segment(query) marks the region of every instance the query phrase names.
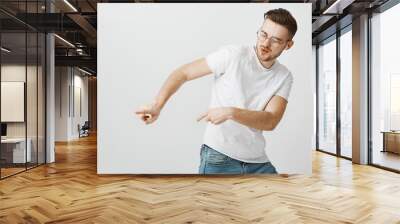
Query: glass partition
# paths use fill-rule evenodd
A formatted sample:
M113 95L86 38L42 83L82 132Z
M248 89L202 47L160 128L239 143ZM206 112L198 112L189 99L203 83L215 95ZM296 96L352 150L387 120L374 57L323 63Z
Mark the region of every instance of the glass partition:
M1 144L1 174L3 178L25 170L26 168L26 162L31 162L31 151L26 151L26 104L26 81L27 69L26 60L27 56L26 39L26 32L12 33L3 33L1 35L1 45L2 49L1 64L1 108L0 106L1 114L2 135Z
M37 166L37 165L45 163L45 64L46 57L45 46L46 43L45 34L31 26L15 18L26 13L43 13L45 9L44 6L45 1L1 1L0 5L3 9L14 10L14 13L8 14L0 11L0 39L1 53L0 57L1 105L0 107L1 129L2 134L0 148L0 177L1 179Z
M27 89L26 109L27 113L27 150L30 151L30 159L27 164L28 169L37 165L37 161L38 153L37 154L38 146L37 142L38 126L38 118L38 101L37 103L38 93L37 83L38 77L38 47L37 49L38 36L36 32L28 32L27 35L27 83L26 81Z
M45 47L46 43L45 34L41 33L38 33L38 63L37 67L38 71L37 82L37 88L38 92L37 101L38 103L37 108L37 126L38 130L37 137L37 148L38 146L37 154L38 152L37 160L38 164L44 164L46 160L45 149L46 145L45 144L45 113L45 105L46 107L45 101L46 97L45 96L46 92L45 90L46 86L45 82L46 80L45 76L46 54Z

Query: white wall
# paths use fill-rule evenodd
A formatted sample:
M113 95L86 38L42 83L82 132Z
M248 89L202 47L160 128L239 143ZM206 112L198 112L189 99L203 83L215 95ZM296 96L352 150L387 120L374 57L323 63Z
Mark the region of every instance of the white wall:
M83 73L76 69L71 67L56 67L55 88L55 141L67 141L79 138L77 128L78 124L83 125L84 121L88 121L88 80L87 76L83 76ZM82 114L79 113L78 108L75 107L79 98L76 97L77 93L77 89L81 89L81 96Z
M55 70L55 141L68 141L68 123L67 125L68 115L68 88L69 80L68 71L68 67L56 67Z
M26 82L26 76L28 77L28 81L30 86L36 86L36 79L35 81L36 74L36 66L28 66L16 64L6 64L1 66L1 81L6 82ZM30 135L34 133L36 134L36 122L37 116L35 112L37 107L36 100L36 88L27 88L27 105L30 106L27 110L28 126L28 137L32 137ZM25 131L26 122L7 122L7 137L24 137L26 130ZM2 108L2 110L6 110L6 108ZM32 104L30 103L35 102Z
M83 125L85 121L88 121L88 78L87 76L83 76L82 77L83 73L77 70L75 70L74 81L73 85L74 85L74 106L72 109L76 112L72 114L71 125L72 129L71 130L71 134L73 138L77 138L79 137L79 133L77 128L78 124ZM81 107L81 112L79 111L79 107ZM78 93L79 89L80 93Z
M314 88L311 57L311 4L194 4L98 4L98 174L115 173L198 173L200 147L202 143L205 126L205 122L197 123L195 118L207 109L209 104L212 77L210 76L187 83L169 100L156 123L146 126L134 116L133 111L143 104L150 103L172 70L183 64L204 56L227 44L253 44L256 40L256 32L262 24L264 12L270 9L281 7L288 9L297 18L299 30L294 39L295 45L291 50L280 57L280 62L284 64L294 73L294 83L285 115L278 127L271 133L265 133L267 143L266 152L280 173L311 173L311 154L313 133L313 94Z

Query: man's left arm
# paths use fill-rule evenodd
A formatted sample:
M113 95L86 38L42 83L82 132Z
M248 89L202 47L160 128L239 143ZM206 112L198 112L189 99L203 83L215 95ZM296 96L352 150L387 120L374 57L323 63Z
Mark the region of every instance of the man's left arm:
M225 107L213 108L202 114L198 119L199 121L203 119L216 125L226 121L226 120L230 119L249 127L256 129L265 131L269 131L273 130L279 123L286 109L288 101L289 95L293 81L293 76L292 78L291 73L285 80L282 86L276 93L269 101L265 107L263 111L257 111L244 109L233 107Z
M246 126L257 129L265 131L270 131L274 130L279 123L285 111L287 104L287 100L280 96L275 95L271 99L267 104L264 111L256 111L244 109L236 108L232 108L232 114L231 119Z
M203 119L216 125L230 119L249 127L261 130L268 131L274 130L274 129L278 124L283 116L287 104L287 100L281 96L275 95L271 99L267 104L264 111L256 111L244 109L233 107L226 107L214 108L209 110L205 113L200 116L197 120L199 121Z
M232 113L231 119L235 120L235 121L247 126L253 128L261 130L268 131L274 130L279 123L286 109L290 92L292 85L293 81L293 77L290 72L280 88L267 104L264 111L253 111L241 109L237 109L233 108Z

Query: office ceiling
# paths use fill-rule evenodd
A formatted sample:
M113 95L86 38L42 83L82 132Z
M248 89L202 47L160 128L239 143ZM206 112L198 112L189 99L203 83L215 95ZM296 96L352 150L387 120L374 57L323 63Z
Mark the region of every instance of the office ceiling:
M92 71L96 71L96 65L97 15L97 3L145 3L150 2L155 3L184 2L182 1L174 1L122 0L47 0L48 6L46 11L46 1L42 0L29 2L18 0L1 0L0 5L0 21L2 33L18 33L26 29L50 32L54 32L59 35L62 39L56 38L56 65L85 66ZM209 3L220 2L283 3L312 3L313 42L315 43L334 32L336 22L340 19L347 17L347 21L351 22L351 17L366 11L378 7L389 0L291 0L281 1L277 0L261 1L257 0L251 1L206 1L187 1L190 2L205 2ZM12 34L7 34L8 41L21 41L20 38L11 38ZM62 40L66 40L74 45L74 47ZM342 22L340 26L345 26L347 22ZM49 13L51 7L52 13Z

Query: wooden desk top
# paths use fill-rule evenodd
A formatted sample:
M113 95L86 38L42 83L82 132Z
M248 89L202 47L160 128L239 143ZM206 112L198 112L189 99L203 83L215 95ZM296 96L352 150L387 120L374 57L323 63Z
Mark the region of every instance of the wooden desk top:
M385 133L396 134L400 134L400 131L381 131L381 133Z
M17 143L24 142L25 140L25 138L7 138L5 139L1 139L1 143ZM27 141L30 141L30 138L28 138Z

